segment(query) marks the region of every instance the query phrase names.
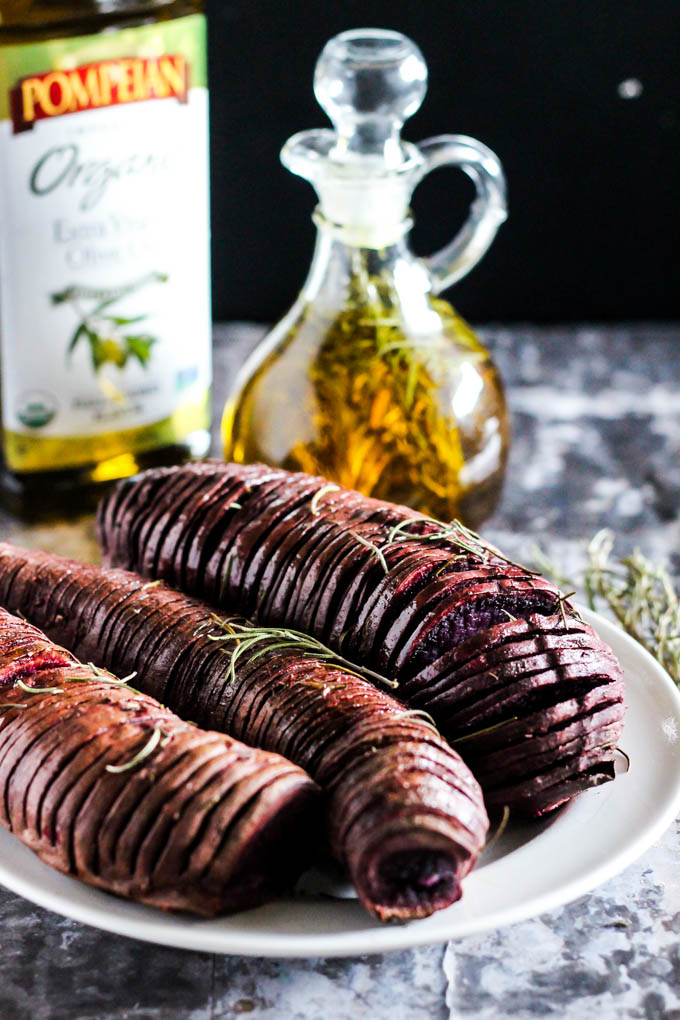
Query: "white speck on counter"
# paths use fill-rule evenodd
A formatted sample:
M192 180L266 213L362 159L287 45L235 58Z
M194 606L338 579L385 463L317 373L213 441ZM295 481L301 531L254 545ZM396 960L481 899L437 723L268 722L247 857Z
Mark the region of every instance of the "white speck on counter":
M672 416L677 418L678 400L677 388L658 383L646 390L627 391L605 388L596 393L578 392L567 390L559 391L546 385L524 387L516 391L515 403L523 412L533 414L537 417L564 420L575 420L594 418L613 420L629 415L637 417Z

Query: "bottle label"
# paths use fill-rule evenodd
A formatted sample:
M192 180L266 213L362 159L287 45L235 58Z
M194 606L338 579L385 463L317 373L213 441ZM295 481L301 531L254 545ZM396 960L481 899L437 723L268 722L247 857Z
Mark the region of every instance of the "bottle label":
M176 443L209 424L210 340L206 65L204 17L199 14L109 33L0 48L0 324L4 461L14 471L65 469Z

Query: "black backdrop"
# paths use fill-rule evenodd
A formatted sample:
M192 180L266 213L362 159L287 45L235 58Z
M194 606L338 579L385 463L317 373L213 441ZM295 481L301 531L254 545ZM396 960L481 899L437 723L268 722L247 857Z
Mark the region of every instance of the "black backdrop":
M430 70L429 90L421 110L408 123L404 135L413 142L438 133L467 133L485 142L499 154L509 182L510 217L484 261L449 294L461 312L474 321L548 321L672 318L679 316L680 261L677 212L680 175L680 3L676 0L334 0L208 0L210 39L213 272L214 316L271 321L292 302L307 272L313 243L311 186L285 171L277 156L286 137L299 130L328 124L312 94L312 79L315 60L328 37L351 27L387 27L403 31L420 45ZM461 223L473 189L462 173L441 169L416 192L414 246L420 253L439 247Z

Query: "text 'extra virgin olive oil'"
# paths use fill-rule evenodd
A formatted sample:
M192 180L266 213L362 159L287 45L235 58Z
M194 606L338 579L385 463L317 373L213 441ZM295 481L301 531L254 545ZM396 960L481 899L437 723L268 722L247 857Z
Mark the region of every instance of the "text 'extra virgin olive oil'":
M88 508L106 483L146 467L203 455L209 444L211 360L206 52L203 4L187 0L0 0L0 370L2 386L2 494L5 504L29 517Z

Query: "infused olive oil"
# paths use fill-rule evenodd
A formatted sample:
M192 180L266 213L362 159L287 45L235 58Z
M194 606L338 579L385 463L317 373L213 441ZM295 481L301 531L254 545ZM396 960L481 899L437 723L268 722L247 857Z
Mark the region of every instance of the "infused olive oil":
M5 502L26 515L86 507L103 484L144 467L206 453L209 432L210 349L205 21L200 4L186 0L67 0L0 0L0 371L2 379L2 490Z
M224 457L240 462L259 461L316 474L376 497L406 504L445 521L457 515L474 526L492 512L501 488L508 447L508 423L501 382L489 355L469 327L437 293L466 273L483 255L505 215L503 175L496 157L482 144L463 136L444 136L413 146L398 137L403 120L417 109L425 92L426 68L417 47L398 33L369 30L341 34L327 45L316 68L315 92L337 129L303 132L288 141L281 156L286 167L311 181L321 197L316 214L317 244L309 275L297 303L256 350L236 380L223 417ZM429 170L446 162L458 165L475 180L479 195L467 224L449 246L425 261L412 254L406 240L411 224L407 207L412 190Z
M431 298L427 304L430 333L417 335L410 332L395 285L367 274L350 276L345 307L333 317L314 302L307 303L276 349L267 355L226 411L224 425L227 458L242 462L264 461L288 469L320 474L375 497L405 503L429 515L446 520L459 515L475 525L492 511L501 487L507 442L507 419L501 384L495 367L472 331L444 300Z

